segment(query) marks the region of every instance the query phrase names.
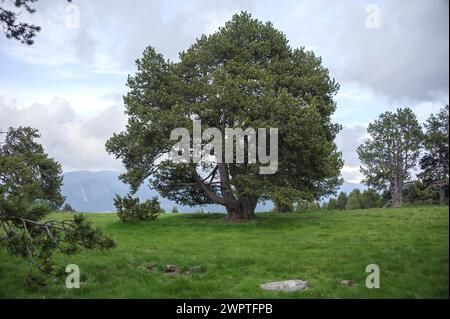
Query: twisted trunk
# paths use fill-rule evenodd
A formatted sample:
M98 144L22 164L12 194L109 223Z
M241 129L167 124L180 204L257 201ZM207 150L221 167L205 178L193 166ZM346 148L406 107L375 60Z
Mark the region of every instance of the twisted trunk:
M227 212L226 220L239 222L242 221L247 221L251 220L255 218L255 213L254 213L257 203L257 199L250 197L246 197L237 200L233 205L226 206Z
M252 220L256 217L254 212L257 204L258 198L254 196L247 195L236 198L232 190L228 164L222 163L218 163L217 166L220 179L220 195L213 191L205 181L194 171L194 179L206 193L210 200L217 204L225 206L227 213L226 220L239 222Z

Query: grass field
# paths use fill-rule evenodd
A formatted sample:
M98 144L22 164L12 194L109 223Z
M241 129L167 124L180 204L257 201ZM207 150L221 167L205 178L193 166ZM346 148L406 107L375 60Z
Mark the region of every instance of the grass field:
M9 256L6 251L0 249L0 297L5 298L366 298L449 298L449 214L448 207L425 206L396 209L378 209L337 212L323 211L287 214L258 214L257 220L249 223L233 224L225 222L220 214L166 214L156 221L133 224L122 224L114 214L88 214L90 219L116 240L117 247L109 251L83 251L71 256L56 256L61 265L72 263L79 264L82 281L80 289L66 289L63 281L50 280L46 288L28 287L22 282L29 264L22 259ZM263 291L259 286L262 282L301 278L308 281L310 289L302 292L287 293ZM365 287L366 269L367 264L377 264L380 269L380 289L369 289ZM180 266L183 270L182 274L167 274L162 271L167 264ZM355 287L345 287L340 284L341 279L355 281ZM148 271L149 265L153 265L155 271ZM191 273L185 271L194 266Z

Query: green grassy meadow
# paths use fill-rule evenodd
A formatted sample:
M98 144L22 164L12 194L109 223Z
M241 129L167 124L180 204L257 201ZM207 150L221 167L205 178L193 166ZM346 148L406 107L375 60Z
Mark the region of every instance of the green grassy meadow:
M0 248L0 298L7 298L449 298L449 207L424 206L395 209L375 209L348 211L319 211L286 214L260 213L256 220L248 223L227 223L221 214L164 214L158 220L133 224L122 224L115 214L88 214L90 219L116 240L118 246L110 251L82 250L71 256L56 255L58 265L79 264L82 280L80 289L66 289L63 281L49 279L46 287L26 286L23 280L28 270L28 262L18 257L12 257L4 250ZM301 292L267 292L258 287L262 282L302 278L308 282L309 290ZM365 285L367 264L377 264L380 269L380 289L368 289ZM167 264L180 266L183 271L179 274L167 274L162 271ZM340 280L352 280L356 284L352 287L343 287ZM52 217L64 215L56 212Z

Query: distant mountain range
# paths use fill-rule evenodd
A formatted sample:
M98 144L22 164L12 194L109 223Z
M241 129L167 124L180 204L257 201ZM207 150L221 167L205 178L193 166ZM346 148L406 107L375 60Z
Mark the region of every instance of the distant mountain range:
M64 172L64 184L61 189L63 196L66 196L66 202L70 204L76 210L82 212L108 212L115 211L113 200L115 194L124 195L128 193L129 187L118 179L120 173L115 171L102 171L98 172L86 171ZM198 211L202 207L204 211L215 212L225 212L225 209L219 205L208 205L201 207L192 207L179 205L167 199L160 197L156 191L148 189L148 185L143 185L138 191L136 195L143 200L156 196L160 199L161 205L166 211L171 211L175 205L180 212L193 212ZM347 193L356 188L363 190L365 186L358 184L348 182L344 182L339 190ZM258 204L256 211L268 211L273 208L273 204L269 202Z

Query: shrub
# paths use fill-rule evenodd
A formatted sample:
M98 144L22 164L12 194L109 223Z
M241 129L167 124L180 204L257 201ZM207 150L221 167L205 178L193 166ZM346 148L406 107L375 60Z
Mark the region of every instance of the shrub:
M178 209L175 205L172 210L172 213L179 213Z
M117 210L117 214L121 221L125 223L131 223L140 221L151 220L155 220L159 214L163 213L162 209L157 198L155 196L152 200L147 200L141 203L140 202L139 198L134 198L130 195L127 195L123 198L118 195L117 194L114 200L114 204Z

